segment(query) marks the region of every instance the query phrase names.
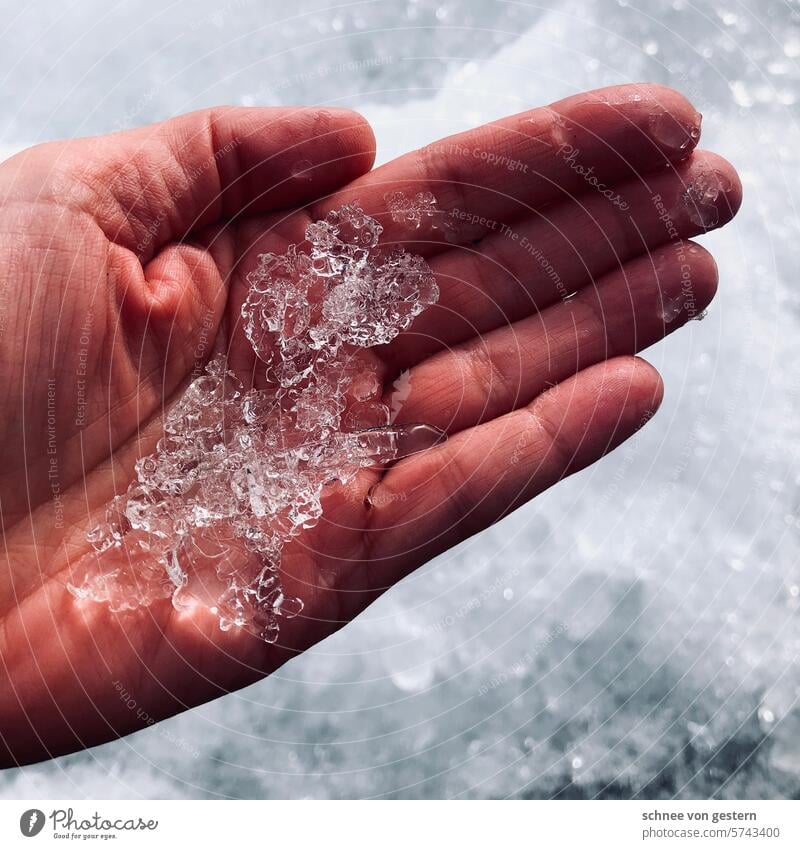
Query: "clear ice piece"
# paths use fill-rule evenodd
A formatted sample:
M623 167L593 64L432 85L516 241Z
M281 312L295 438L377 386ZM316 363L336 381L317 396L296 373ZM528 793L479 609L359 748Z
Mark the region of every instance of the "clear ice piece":
M394 460L401 459L431 448L446 440L446 433L435 427L420 422L406 425L396 425L371 429L357 434L359 444L366 453L366 457L382 462L390 462Z
M653 138L663 146L665 150L687 156L700 138L700 124L702 117L698 112L690 123L686 123L669 112L662 111L653 114L649 117L648 122Z
M685 214L692 223L699 228L707 230L712 228L718 224L720 213L718 204L720 196L730 190L731 186L726 176L713 171L709 171L697 175L682 195L680 202L685 210Z
M447 439L446 433L438 428L424 423L416 423L397 427L397 459L402 458L425 451L442 443Z
M434 275L424 259L397 247L386 253L379 245L382 226L351 203L306 228L306 245L293 245L282 255L264 254L248 277L249 291L242 310L246 336L262 365L253 386L244 387L223 356L214 357L167 414L155 452L135 463L136 477L125 494L113 499L101 521L86 534L92 551L76 564L69 588L76 597L105 603L117 611L134 609L171 596L174 608L186 614L200 604L218 617L220 629L244 628L270 644L279 640L280 622L299 616L304 602L285 594L280 575L281 552L288 541L320 520L325 489L336 480L346 484L363 468L405 457L436 445L445 435L427 424L390 425L391 411L381 400L383 386L364 349L390 342L439 296ZM433 196L422 192L409 205L395 197L413 223L438 214ZM298 162L292 175L301 180L311 163Z

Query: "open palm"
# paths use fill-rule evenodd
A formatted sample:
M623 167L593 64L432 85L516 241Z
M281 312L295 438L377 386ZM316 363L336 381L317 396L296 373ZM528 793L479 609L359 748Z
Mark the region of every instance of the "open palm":
M353 112L328 109L221 109L197 113L133 132L35 147L0 165L0 358L6 395L0 414L0 499L4 548L0 588L0 765L23 763L93 745L252 682L340 627L410 570L493 522L568 474L594 461L636 431L660 404L661 383L653 368L632 356L704 309L716 290L716 267L705 250L684 240L732 218L741 199L735 171L718 156L694 151L700 117L681 95L657 86L625 86L582 95L436 143L371 172L374 142L369 126ZM255 362L238 317L258 255L302 241L306 224L353 200L384 225L383 239L426 255L440 285L441 299L390 345L372 350L398 421L432 423L450 434L445 444L330 490L321 522L285 548L281 569L284 587L306 603L302 615L282 625L279 642L269 646L241 630L219 631L216 617L203 608L178 613L166 599L121 615L93 602L76 602L65 587L88 547L84 534L98 512L130 483L135 459L154 450L164 411L215 352L223 351L235 372L252 374ZM415 224L389 215L386 194L432 191L445 214Z

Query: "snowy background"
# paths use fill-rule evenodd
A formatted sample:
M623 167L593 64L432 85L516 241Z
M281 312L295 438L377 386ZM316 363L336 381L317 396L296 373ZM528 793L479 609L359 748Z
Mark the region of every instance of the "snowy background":
M721 290L704 323L693 322L647 355L666 378L663 410L635 440L489 531L420 570L343 631L259 684L118 742L47 764L0 773L1 797L630 797L797 797L800 792L800 464L800 316L798 194L800 63L800 5L796 2L589 1L387 0L352 2L254 0L1 2L0 150L7 151L44 139L110 131L216 103L268 104L323 103L358 107L373 123L382 160L457 130L594 86L647 79L681 88L704 114L703 141L741 169L746 204L733 225L704 239L720 264Z

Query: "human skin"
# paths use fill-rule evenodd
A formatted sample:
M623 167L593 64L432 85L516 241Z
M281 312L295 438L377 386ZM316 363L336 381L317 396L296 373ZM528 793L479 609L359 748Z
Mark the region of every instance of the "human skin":
M654 368L635 356L709 304L717 287L716 263L702 247L686 240L733 218L742 196L734 169L717 155L695 149L699 116L684 96L664 87L641 84L583 94L444 140L372 171L375 138L363 118L343 109L218 108L120 134L40 145L0 164L0 354L5 392L1 411L0 496L3 542L0 587L0 766L25 764L104 742L253 682L341 627L417 566L498 520L567 475L596 461L643 426L662 401L662 383ZM208 357L223 351L240 376L252 375L256 364L238 315L257 256L301 242L307 223L352 200L384 224L383 242L398 241L427 257L441 289L440 300L391 345L370 350L389 396L399 375L407 388L397 421L430 423L448 432L448 442L381 470L366 470L347 488L332 486L321 522L286 548L280 572L286 591L305 600L303 615L282 623L278 644L268 645L242 630L220 631L216 617L202 606L179 614L167 599L118 615L91 601L79 602L65 589L73 568L90 550L84 534L113 496L126 490L137 458L154 450L165 411ZM453 226L414 228L387 215L384 194L432 191ZM696 208L697 187L718 187ZM678 303L679 313L665 322L665 305Z

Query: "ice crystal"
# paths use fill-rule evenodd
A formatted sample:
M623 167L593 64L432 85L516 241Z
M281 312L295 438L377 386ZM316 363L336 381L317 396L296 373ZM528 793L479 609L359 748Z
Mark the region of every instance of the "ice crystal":
M426 191L417 193L414 197L410 197L400 190L396 190L386 194L384 198L393 221L397 223L409 223L419 228L424 219L434 218L441 214L436 205L436 197L430 192Z
M425 221L430 231L440 231L440 235L447 241L453 243L458 242L459 235L451 217L437 206L436 198L431 192L425 191L419 192L413 196L406 195L402 190L394 190L384 194L384 201L393 222L411 227L415 230L421 230Z
M713 228L718 224L720 212L718 206L720 197L732 188L728 178L712 171L707 173L700 173L690 183L681 196L681 202L685 208L687 217L696 227L706 230Z
M115 611L137 608L169 595L178 610L202 604L218 615L221 629L243 626L270 643L278 639L279 619L298 615L303 601L285 594L280 574L281 552L289 540L316 524L322 514L324 489L334 482L348 483L363 469L420 451L438 442L443 434L425 424L390 426L390 409L381 401L382 383L363 349L390 342L439 296L434 277L425 260L398 247L387 253L378 247L382 226L355 205L346 205L306 228L307 245L291 246L284 255L264 254L248 277L249 292L241 310L246 336L262 364L255 386L245 387L221 355L213 359L166 416L163 435L154 453L136 462L136 480L108 506L104 520L86 535L94 551L82 560L70 589L76 596L106 603Z

